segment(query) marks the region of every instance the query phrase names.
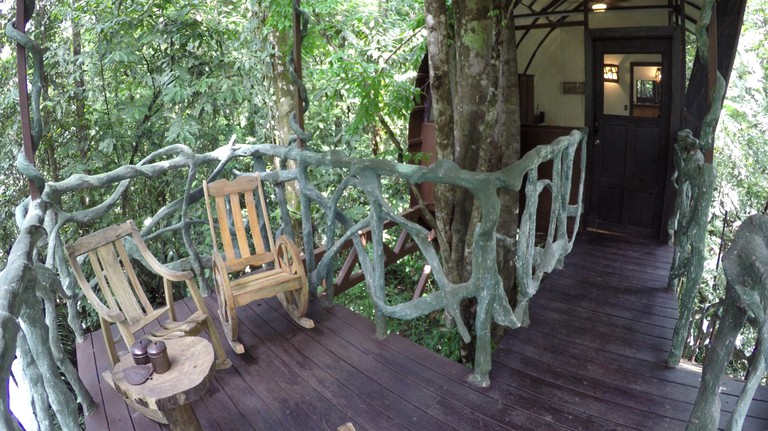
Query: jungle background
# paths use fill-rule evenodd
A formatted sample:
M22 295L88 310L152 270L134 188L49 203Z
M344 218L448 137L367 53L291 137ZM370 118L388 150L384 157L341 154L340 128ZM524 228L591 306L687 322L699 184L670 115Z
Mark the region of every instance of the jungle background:
M273 0L241 2L158 0L84 2L74 1L40 1L27 29L43 47L46 68L42 109L44 132L36 163L48 180L57 181L76 173L100 173L134 163L169 143L183 143L197 152L210 151L225 144L233 134L248 142L284 144L291 133L285 119L292 106L292 93L284 63L292 44L290 2ZM423 3L403 0L320 0L305 3L312 22L303 47L304 79L309 88L310 109L306 115L306 130L313 134L313 150L339 149L353 156L407 161L407 120L417 90L413 85L415 73L426 50ZM718 131L714 157L718 175L709 228L707 273L702 282L693 332L685 358L700 362L723 296L719 259L742 220L768 206L768 101L765 94L768 69L767 0L749 0L739 50ZM26 183L14 166L21 143L14 46L7 38L0 45L0 249L0 268L6 265L9 248L18 233L13 209L28 195ZM134 217L139 224L182 193L186 178L166 174L161 180L137 180L122 199L120 210L109 214L100 225L62 232L67 243L86 232ZM458 335L435 316L430 320L391 323L391 327L454 359L458 358ZM392 268L391 289L407 297L423 269L418 258L411 258ZM364 290L354 289L338 299L362 313L373 313ZM185 253L183 243L165 238L154 252L166 260L174 260ZM744 359L752 352L754 335L747 333L738 342L737 358ZM110 191L101 196L79 194L63 204L75 206L103 200ZM388 184L391 196L407 206L408 193L402 184ZM8 23L14 11L13 1L0 2L0 17ZM316 171L317 187L334 185L339 179ZM735 374L743 373L746 362L738 360L730 370ZM84 324L96 324L83 307Z

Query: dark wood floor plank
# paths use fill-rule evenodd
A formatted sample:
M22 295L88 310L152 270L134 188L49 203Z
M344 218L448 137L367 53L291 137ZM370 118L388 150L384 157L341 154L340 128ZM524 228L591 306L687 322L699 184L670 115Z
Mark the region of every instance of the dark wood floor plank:
M651 292L666 289L666 280L654 282L636 275L636 272L614 273L604 269L598 270L593 269L594 263L585 263L581 265L577 263L568 265L567 270L569 276L580 278L588 277L592 280L600 282L596 286L619 286L624 288L610 294L623 294L636 292L640 293ZM631 268L624 271L633 271Z
M623 427L583 414L580 410L561 405L555 405L534 392L528 392L492 379L490 388L479 388L467 385L468 370L445 358L423 349L412 349L413 343L399 336L390 335L384 340L385 344L392 345L406 360L397 366L405 368L416 368L408 375L421 377L431 380L446 394L452 394L482 414L492 417L501 416L495 420L515 429L557 429L561 427L578 430L615 429L624 429ZM360 322L361 317L354 313L341 307L335 307L327 311L347 321L349 325L359 329L364 334L374 334L373 322L368 321ZM476 398L461 389L468 389L480 398L475 402ZM391 361L391 354L385 353L387 361ZM496 405L501 402L502 408ZM535 422L530 416L534 415Z
M511 347L500 347L497 352L510 351L555 367L561 368L578 375L584 375L622 385L657 396L673 400L686 400L690 405L695 398L700 376L682 369L674 369L635 362L617 361L606 360L602 362L579 355L572 354L560 343L538 337L532 337L523 342L510 344ZM731 413L738 397L732 393L721 393L722 411ZM755 398L749 416L758 417L757 411L768 412L768 402Z
M657 320L656 316L637 313L633 315L619 308L597 305L587 308L571 302L566 298L543 294L532 301L531 306L552 313L558 314L569 319L587 321L597 325L603 324L611 329L622 329L635 334L666 340L671 340L674 328L664 324L670 321L663 319Z
M539 290L532 301L544 301L554 298L587 309L602 309L638 320L644 319L650 316L662 326L674 328L677 320L678 313L676 309L638 302L629 298L612 295L607 295L603 292L574 288L575 286L564 283L562 277L550 283L546 289Z
M614 328L604 326L604 322L595 317L581 315L585 320L579 320L543 307L531 308L530 318L532 327L537 323L541 323L539 330L565 335L577 335L579 342L590 344L596 347L605 344L617 349L624 348L635 352L642 357L648 358L666 354L671 346L671 342L666 338L638 333L634 333L629 329L618 326Z
M609 236L591 232L581 232L578 237L573 250L580 250L587 248L602 252L607 258L614 257L634 257L645 259L651 264L655 264L663 262L671 262L674 249L670 246L661 244L651 241L636 240L632 238Z
M378 341L372 322L338 305L328 309L312 304L309 313L317 325L309 331L295 324L274 298L238 308L241 335L247 353L237 356L225 345L233 367L217 372L208 392L192 405L205 429L332 430L349 421L359 430L615 430L684 430L701 375L685 364L675 369L666 368L665 361L677 313L676 296L664 288L673 250L666 245L582 232L564 266L546 277L530 305L531 326L509 331L494 353L490 388L477 388L466 381L472 370L423 348L396 334ZM117 394L100 382L98 374L109 362L99 333L89 343L78 347L79 372L91 374L86 384L100 395L105 406L89 422L88 430L124 430L167 429L130 412ZM768 430L768 388L760 387L748 415L744 430ZM733 408L742 383L727 379L723 380L721 428ZM178 303L181 316L191 313L189 299ZM204 300L211 311L217 308L215 296ZM222 338L220 323L214 317L216 329Z
M576 253L572 253L566 256L565 262L568 263L573 260L593 262L600 262L601 264L611 268L626 268L625 264L629 264L643 273L658 276L663 280L667 279L671 264L671 259L644 256L630 255L623 254L621 251L617 251L615 246L613 250L600 250L593 247L585 246L580 246L573 248Z
M603 418L621 426L636 429L644 429L663 430L680 429L681 422L656 414L648 413L635 408L624 406L612 400L593 395L544 379L535 376L519 370L510 368L502 363L498 362L493 365L492 377L519 388L530 391L534 391L547 399L552 403L556 403L568 406L575 406L585 413L597 417Z
M684 364L677 368L670 368L665 365L666 355L657 355L652 358L642 358L635 354L627 354L628 349L624 346L617 346L612 344L592 343L587 344L578 342L579 335L575 334L568 334L561 336L549 332L543 333L532 327L509 331L501 344L504 349L515 350L521 346L531 346L535 349L543 349L548 346L562 355L569 354L581 359L596 362L600 368L614 366L642 376L655 378L676 384L685 385L694 389L698 388L700 380L700 373L691 370ZM724 379L722 383L724 393L733 396L738 396L742 384L731 379ZM766 400L766 388L760 387L756 395L755 400ZM765 416L768 410L762 414Z
M445 398L438 393L432 390L433 382L426 382L426 386L410 377L410 373L404 373L402 369L387 366L395 352L390 352L390 357L382 358L381 362L374 357L368 354L370 350L349 341L344 336L349 332L356 331L350 327L344 328L339 325L331 326L329 315L319 308L313 308L313 317L317 326L332 330L327 334L321 334L317 331L307 331L307 335L332 352L343 352L344 360L356 369L410 403L419 408L442 420L443 422L459 429L500 429L497 424L491 422L462 405Z
M338 408L338 402L345 400L344 390L329 393L318 390L317 385L307 379L307 375L321 381L336 383L322 370L313 369L310 361L303 352L292 347L283 336L272 331L266 322L248 306L238 307L238 317L240 321L240 340L246 348L246 354L236 355L235 366L258 393L272 408L286 430L311 428L335 430L338 426L349 421L350 417ZM329 394L336 395L339 399L329 398ZM346 397L350 402L355 400Z
M382 365L398 369L411 379L431 388L447 398L458 400L478 416L483 416L512 429L545 429L555 426L553 418L561 418L563 423L580 421L577 412L570 415L566 412L557 411L535 397L527 394L506 392L502 396L498 396L500 385L493 385L487 389L481 389L470 385L466 380L468 370L451 361L452 368L461 368L458 380L449 378L427 366L435 359L445 359L431 352L425 363L413 359L382 343L372 341L374 330L369 321L359 322L360 317L338 306L330 310L321 310L331 315L346 314L351 321L335 318L322 320L335 333L340 334L353 345L360 346L369 355L379 360ZM460 429L499 429L492 423L479 427L473 425L473 421L464 420L456 423L462 425ZM589 429L596 429L596 423L589 420ZM392 334L386 339L391 340L400 336ZM519 410L519 414L509 414L510 410Z
M607 379L604 373L598 377L585 373L565 369L558 366L551 366L540 359L523 355L511 350L499 349L494 356L495 361L504 364L508 367L580 392L632 409L636 409L654 415L658 415L687 422L692 407L692 403L676 399L662 397L655 394L632 386L620 380L616 381Z
M565 259L566 263L571 259L575 259L582 256L589 257L591 261L600 262L610 262L614 264L628 262L639 267L644 271L660 274L668 273L671 265L672 253L668 253L664 250L647 252L636 248L625 248L620 245L606 246L584 243L580 238L576 243L571 253Z
M315 341L305 333L297 330L292 321L288 320L286 316L265 303L260 309L260 314L269 325L279 333L288 335L288 342L302 352L312 361L346 386L352 388L361 397L376 405L404 427L413 430L442 430L455 429L452 425L437 418L432 417L388 389L379 382L369 377L346 362L346 352L338 352L339 356Z
M305 394L315 394L304 400L312 410L323 414L325 409L331 413L340 412L338 419L328 424L334 428L353 419L367 429L397 430L402 428L376 404L358 396L333 375L315 364L304 349L299 349L292 345L286 337L275 330L261 315L261 308L269 307L260 300L241 308L242 322L246 322L246 327L263 341L253 358L261 362L271 357L266 350L271 351L273 356L284 364L281 371L288 380L288 373L293 373L300 382L295 383L306 387ZM288 336L294 337L301 333L297 327ZM265 361L264 366L268 365Z
M100 376L97 370L95 354L92 341L93 334L87 334L83 342L76 344L77 366L79 374L86 388L98 404L97 409L91 414L85 416L86 429L97 430L95 429L107 430L109 429L106 412L103 406L102 391L99 380Z
M521 342L499 348L495 354L504 355L509 352L539 361L545 366L561 368L577 375L583 375L613 383L621 383L630 388L674 400L688 400L695 398L697 389L695 386L671 381L665 375L666 369L661 373L646 372L642 373L637 372L637 368L623 368L617 364L601 362L573 354L566 351L558 343L548 342L535 343Z
M597 275L617 280L625 280L651 287L663 288L667 286L669 268L656 270L652 270L642 263L638 263L625 259L616 259L615 257L603 260L596 259L596 257L584 254L572 254L567 257L566 262L569 268L577 269L582 272L588 272ZM593 266L598 260L601 263L596 267Z
M558 284L563 288L572 290L577 288L589 292L593 292L608 297L641 303L669 309L671 311L677 311L674 300L675 296L672 292L668 292L664 289L656 288L652 288L636 284L624 283L573 271L566 267L564 270L557 270L550 274L544 279L553 278L559 279ZM667 294L659 295L656 294L661 291Z

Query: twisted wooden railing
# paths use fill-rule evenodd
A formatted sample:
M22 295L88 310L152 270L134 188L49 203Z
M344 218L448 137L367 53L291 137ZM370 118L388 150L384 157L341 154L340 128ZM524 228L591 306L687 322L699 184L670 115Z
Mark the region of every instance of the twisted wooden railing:
M526 317L528 302L535 292L543 274L559 264L571 248L580 217L585 165L586 131L573 131L570 135L534 149L515 164L492 174L464 171L451 162L439 162L429 168L377 160L352 159L339 152L318 153L273 145L227 145L209 153L197 155L184 145L174 145L155 152L136 165L122 167L107 173L92 175L75 175L62 181L43 184L41 199L18 206L21 234L13 246L8 265L0 274L0 325L3 330L0 360L3 400L8 400L7 391L13 353L18 350L26 375L31 376L37 417L50 418L49 404L61 424L72 424L76 414L71 394L59 381L56 366L66 374L87 412L94 404L71 366L61 355L56 326L48 320L45 326L39 311L55 304L55 295L69 303L69 310L76 310L80 297L63 254L62 228L69 224L93 224L113 209L134 178L154 178L179 169L186 169L188 178L184 196L166 206L146 223L143 234L148 238L181 232L189 256L171 264L174 268L195 270L200 275L210 264L209 258L202 256L193 240L192 228L203 228L191 209L202 197L201 189L193 187L201 167L215 165L207 179L216 179L233 158L275 157L297 161L299 169L264 173L264 181L275 183L284 231L290 235L290 223L281 184L298 178L304 199L326 215L325 254L316 265L313 252L305 255L313 290L334 275L334 258L347 240L353 241L367 285L377 311L377 332L385 336L385 316L408 319L443 308L453 316L465 340L469 340L469 331L458 310L463 298L477 297L475 372L470 380L481 385L489 385L490 357L490 329L492 321L515 329ZM429 181L468 188L482 208L482 216L474 231L473 272L467 283L449 283L426 229L400 215L383 199L381 180L385 175L414 184ZM439 291L405 303L391 304L385 296L383 223L397 223L413 238L433 270ZM496 234L500 205L497 191L502 189L514 192L524 190L526 202L518 240ZM498 246L517 248L517 268L518 291L514 310L504 292L496 261ZM329 168L345 172L344 178L329 198L315 188L307 172L308 166ZM338 208L348 188L356 187L363 191L371 207L367 217L353 221ZM115 188L108 199L90 208L68 210L62 203L67 194L102 188ZM548 188L553 201L548 232L542 244L535 241L536 211L539 195ZM569 203L574 158L581 145L577 203ZM312 221L304 216L302 228L303 244L314 244ZM16 423L6 404L0 413L3 429L15 429ZM538 179L538 167L552 161L553 179ZM371 229L370 249L363 244L358 232L366 227ZM76 313L70 313L70 325L82 336Z
M704 267L708 218L713 194L716 173L714 165L705 162L705 154L713 149L715 130L720 114L725 91L725 79L717 72L712 92L711 104L702 124L700 139L696 139L690 130L679 131L675 147L673 183L677 191L674 214L669 223L670 238L674 243L674 253L668 281L668 288L678 292L679 317L674 330L672 344L667 360L668 365L673 367L679 364L690 329L695 301ZM696 26L697 54L705 65L709 61L707 28L709 24L714 0L706 0L702 9L702 16Z
M725 427L727 431L741 430L754 394L765 374L768 357L768 215L752 215L743 222L736 233L733 241L723 259L723 267L726 278L726 293L722 316L719 320L712 342L708 348L704 362L701 382L687 429L689 431L710 431L717 430L720 424L721 403L719 398L720 382L733 353L736 341L744 325L749 322L757 332L757 345L750 363L746 381L738 400Z

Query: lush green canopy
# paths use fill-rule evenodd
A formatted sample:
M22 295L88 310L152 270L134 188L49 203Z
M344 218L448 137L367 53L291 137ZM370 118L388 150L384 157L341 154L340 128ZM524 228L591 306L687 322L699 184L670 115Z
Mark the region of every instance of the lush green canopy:
M283 112L278 112L279 84L290 81L282 65L291 47L291 1L272 0L241 2L157 0L153 1L56 2L40 0L27 30L43 47L46 71L42 104L44 132L36 163L47 179L55 181L76 173L104 172L125 164L132 164L169 143L183 143L202 153L226 143L233 134L260 143L284 143L288 132L279 126ZM405 124L415 90L412 77L425 51L422 5L406 1L347 1L325 0L306 3L313 24L304 44L304 78L309 84L311 111L307 113L307 130L314 134L320 149L339 148L356 155L395 158L400 142L405 142ZM10 245L17 234L12 209L26 196L26 184L13 167L20 144L19 120L13 44L4 37L0 54L0 173L0 244ZM150 217L184 186L182 178L169 178L162 184L146 184L123 199L122 214L112 214L115 222L129 215ZM9 0L0 6L2 22L9 22L16 7ZM100 200L99 196L82 197L80 201L63 204L81 206ZM7 259L7 249L1 249L0 264ZM392 128L394 140L388 137L386 128Z

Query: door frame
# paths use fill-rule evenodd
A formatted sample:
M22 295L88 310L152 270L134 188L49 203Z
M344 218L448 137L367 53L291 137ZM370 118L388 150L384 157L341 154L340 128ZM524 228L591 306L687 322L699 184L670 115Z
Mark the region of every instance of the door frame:
M667 172L663 194L662 217L657 241L667 242L671 239L666 225L674 210L675 192L670 176L674 171L673 156L677 133L682 128L682 115L685 89L684 84L684 44L681 27L640 27L632 28L590 29L585 31L584 39L585 45L585 123L590 129L588 147L593 150L596 137L595 131L597 119L595 77L602 76L602 58L599 64L595 62L594 45L596 41L631 41L641 39L662 39L669 43L671 55L669 62L669 73L665 73L665 78L670 79L670 122L668 131L669 149L667 157ZM597 209L592 205L594 180L593 174L596 162L595 151L588 151L586 188L584 200L585 228L596 225Z

